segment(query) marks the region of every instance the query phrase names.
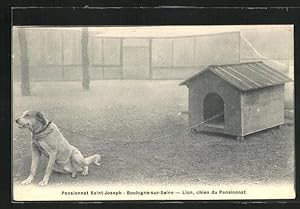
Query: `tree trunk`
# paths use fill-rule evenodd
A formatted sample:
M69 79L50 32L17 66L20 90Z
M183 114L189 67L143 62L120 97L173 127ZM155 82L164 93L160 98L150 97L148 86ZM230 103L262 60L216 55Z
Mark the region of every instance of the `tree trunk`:
M31 95L30 90L30 85L29 68L28 53L27 42L26 33L24 29L23 28L19 28L18 30L18 34L20 51L20 56L21 74L21 88L22 96L29 96Z
M89 88L90 81L89 70L89 64L88 47L88 29L87 27L83 27L82 30L82 38L81 42L82 48L82 86L84 90L88 90Z

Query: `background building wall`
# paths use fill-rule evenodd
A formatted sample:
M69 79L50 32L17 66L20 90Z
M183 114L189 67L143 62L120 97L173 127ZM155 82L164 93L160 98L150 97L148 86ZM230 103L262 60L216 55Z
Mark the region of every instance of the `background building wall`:
M197 35L184 37L148 38L129 38L97 37L97 32L93 31L89 31L89 49L90 67L93 71L91 79L121 79L124 74L124 79L184 79L208 65L213 64L223 64L263 60L268 64L293 78L293 31L279 28L275 29L242 30L238 31L214 34ZM76 67L81 65L81 28L67 29L36 29L28 28L26 32L28 40L28 48L29 62L32 80L81 80L80 73ZM18 80L20 76L19 61L19 47L16 30L13 30L13 69L14 79ZM249 46L249 42L255 48L259 55ZM139 41L144 39L144 44ZM55 71L55 73L49 72L44 71ZM274 60L275 62L269 61L268 59ZM64 72L64 68L69 69ZM62 77L65 73L66 77Z
M150 45L150 41L149 39L137 38L127 38L123 40L122 39L123 44L122 51L123 56L122 59L122 70L123 78L126 79L150 79L150 53L149 49Z
M153 39L152 50L152 79L183 79L188 77L211 64L239 63L239 32L230 32L226 33L216 34L177 38L159 39Z

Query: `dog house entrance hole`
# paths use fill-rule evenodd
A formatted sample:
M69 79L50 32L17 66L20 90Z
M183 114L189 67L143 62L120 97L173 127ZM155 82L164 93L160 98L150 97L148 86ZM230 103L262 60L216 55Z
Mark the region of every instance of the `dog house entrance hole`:
M206 95L206 96L203 103L203 116L205 121L208 121L204 124L207 126L224 129L224 102L222 98L218 94L214 93L210 93Z

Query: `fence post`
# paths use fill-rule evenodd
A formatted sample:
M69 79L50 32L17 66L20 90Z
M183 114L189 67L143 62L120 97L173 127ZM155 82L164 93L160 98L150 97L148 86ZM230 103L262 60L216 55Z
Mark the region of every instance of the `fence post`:
M87 27L83 27L82 30L82 37L81 41L82 49L82 86L84 90L88 90L89 88L90 81L89 70L89 65L88 48L88 29Z
M28 53L27 43L26 32L24 29L25 28L18 28L18 35L20 51L20 56L21 74L21 88L22 96L29 96L31 95L30 88L29 66Z

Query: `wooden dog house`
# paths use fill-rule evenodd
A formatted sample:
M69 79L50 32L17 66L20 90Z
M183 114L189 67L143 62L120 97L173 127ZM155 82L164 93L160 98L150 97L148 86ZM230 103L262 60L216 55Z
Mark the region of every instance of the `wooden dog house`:
M278 126L284 123L284 84L293 80L262 62L250 62L246 63L223 65L211 65L179 84L186 85L189 90L189 127L199 131L209 131L222 133L235 136L242 139L247 135L266 129Z

